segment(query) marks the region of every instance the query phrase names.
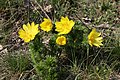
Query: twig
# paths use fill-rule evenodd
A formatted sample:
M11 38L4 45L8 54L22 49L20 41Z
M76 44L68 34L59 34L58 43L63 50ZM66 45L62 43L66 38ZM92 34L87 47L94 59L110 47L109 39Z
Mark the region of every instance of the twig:
M0 51L1 52L5 49L9 47L13 47L11 45L7 45L3 47Z
M34 68L29 71L26 71L21 73L19 79L17 80L24 80L25 76L26 78L27 76L28 75L36 69ZM24 75L23 76L23 74L24 74Z
M76 16L82 23L88 30L90 30L89 27L84 23L86 22L83 22L81 18L79 18L77 14L75 14Z
M47 14L39 3L35 0L34 0L35 2L45 15L47 18L51 20L50 18Z
M114 27L110 27L109 24L101 24L97 26L94 27L97 28L108 29L112 30L116 30L116 28Z
M101 47L100 49L94 58L91 62L90 64L92 64L98 56L100 52L102 49Z

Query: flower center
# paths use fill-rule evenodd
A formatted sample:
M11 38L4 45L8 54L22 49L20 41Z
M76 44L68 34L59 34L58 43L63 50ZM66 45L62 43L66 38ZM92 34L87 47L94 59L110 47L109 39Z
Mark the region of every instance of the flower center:
M91 37L90 40L92 42L94 42L94 37Z

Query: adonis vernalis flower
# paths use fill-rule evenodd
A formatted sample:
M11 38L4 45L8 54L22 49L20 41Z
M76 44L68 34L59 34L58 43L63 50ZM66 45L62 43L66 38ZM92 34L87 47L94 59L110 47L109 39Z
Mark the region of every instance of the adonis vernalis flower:
M65 45L66 43L66 37L62 36L60 36L56 39L56 43L59 45Z
M56 27L55 31L59 32L58 35L64 34L68 34L71 30L75 23L73 20L69 20L68 17L61 17L61 18L60 22L57 22L55 23Z
M36 33L37 35L39 31L38 28L39 25L37 24L35 25L34 21L33 23L32 21L31 26L28 22L27 25L23 24L23 29L20 29L18 33L20 38L24 40L24 42L29 42L29 41L34 39L36 35Z
M97 32L95 28L94 27L88 36L88 40L90 45L93 46L93 45L99 47L103 45L102 42L103 42L103 38L99 36L102 34L98 32Z
M53 25L52 26L52 21L49 19L44 18L44 20L40 25L41 29L44 31L48 32L52 29Z

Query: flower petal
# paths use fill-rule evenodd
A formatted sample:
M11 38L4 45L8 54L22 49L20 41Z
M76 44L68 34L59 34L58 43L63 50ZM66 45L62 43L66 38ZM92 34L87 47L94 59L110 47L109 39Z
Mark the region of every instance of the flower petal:
M97 32L95 28L94 27L88 36L88 41L91 46L93 45L99 47L103 45L102 42L103 42L103 38L102 37L98 37L102 34L98 32Z
M49 19L44 18L44 20L40 25L41 29L44 31L48 32L52 29L53 25L52 27L52 21Z
M56 27L55 31L59 32L58 35L63 34L67 34L71 31L73 26L74 26L75 22L74 24L73 20L71 20L69 21L68 17L61 17L61 18L60 22L55 22Z
M24 40L24 42L29 42L29 41L34 39L36 34L39 32L38 27L38 25L35 25L33 21L31 24L31 26L28 22L27 25L23 24L23 29L20 29L18 32L20 38Z
M56 43L59 45L65 45L66 43L66 38L64 36L60 36L56 39Z

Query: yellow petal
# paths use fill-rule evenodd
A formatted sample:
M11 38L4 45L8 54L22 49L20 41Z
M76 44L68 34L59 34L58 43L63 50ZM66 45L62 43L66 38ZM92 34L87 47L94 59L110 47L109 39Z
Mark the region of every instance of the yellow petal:
M103 38L102 37L98 37L102 34L98 32L97 32L95 28L94 27L88 36L88 40L90 45L93 45L99 47L103 45L102 42L103 42Z
M30 23L28 21L27 26L29 30L31 27Z
M30 37L29 39L28 34L26 34L26 32L24 30L20 29L18 33L19 33L19 37L23 39L25 42L29 42L30 41Z
M36 26L34 22L31 23L31 26L28 21L27 25L23 24L23 29L20 29L18 32L20 38L24 40L24 42L29 42L29 41L34 39L36 34L39 32L38 27L38 23Z
M55 31L59 32L58 35L63 34L67 34L71 31L73 26L74 26L75 23L71 20L69 21L68 17L63 18L65 17L61 17L61 18L60 22L57 22L55 23L56 27Z
M30 38L30 40L33 40L35 37L35 35L31 35Z
M26 31L28 31L28 27L24 24L23 25L23 29Z
M51 30L52 28L52 21L49 19L44 18L44 20L40 25L40 26L42 30L47 32Z
M102 40L104 38L100 37L98 37L94 40Z
M93 46L90 40L89 42L90 46L92 47Z
M100 45L96 43L94 43L92 44L98 47L100 47Z
M35 23L33 21L31 24L32 29L35 25Z
M72 20L70 20L70 25L71 27L74 26L75 22Z
M66 38L63 36L61 36L56 39L56 43L60 45L65 45L66 43Z
M22 29L20 29L18 33L20 35L24 35L25 33L26 32Z
M36 24L32 30L33 34L35 35L39 32L38 27L40 25Z

